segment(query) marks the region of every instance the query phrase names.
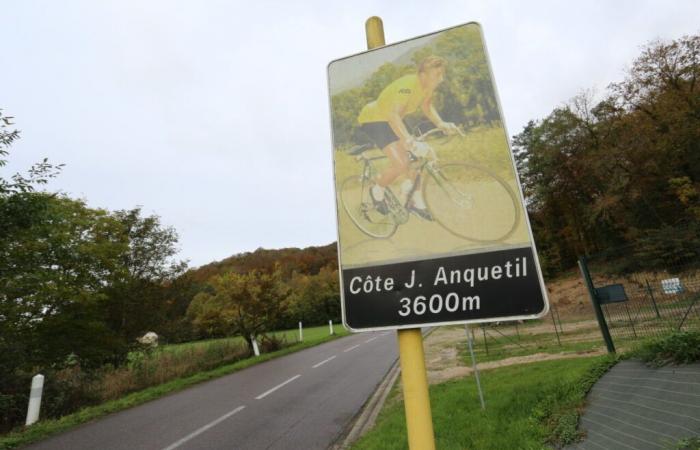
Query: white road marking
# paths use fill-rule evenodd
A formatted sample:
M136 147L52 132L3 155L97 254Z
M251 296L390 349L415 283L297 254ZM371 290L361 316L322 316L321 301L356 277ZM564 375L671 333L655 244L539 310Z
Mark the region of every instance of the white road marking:
M334 356L328 358L312 366L312 368L316 368L336 358L335 354Z
M361 345L359 344L357 345L355 345L344 350L342 351L344 352L348 352L355 349L356 348L357 348Z
M374 336L376 337L373 337L365 341L365 343L368 343L378 338L378 336Z
M289 383L295 380L301 376L299 373L298 375L294 376L269 390L260 395L256 397L255 396L256 400L259 400L265 397L284 386Z
M235 414L239 412L245 408L245 406L239 406L239 407L231 411L217 419L205 425L179 440L167 447L162 450L172 450L180 446L195 437L220 423Z

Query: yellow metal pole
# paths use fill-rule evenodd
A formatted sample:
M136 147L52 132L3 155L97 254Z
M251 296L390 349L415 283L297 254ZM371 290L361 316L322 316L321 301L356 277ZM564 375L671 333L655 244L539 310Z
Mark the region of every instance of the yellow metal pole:
M385 39L382 19L376 16L368 18L365 24L366 32L367 45L368 49L371 49L383 46L385 45Z
M409 448L413 450L435 450L434 434L429 396L422 335L420 328L398 330L398 341L407 428ZM369 18L365 23L368 49L380 47L385 45L384 33L382 20L375 16Z

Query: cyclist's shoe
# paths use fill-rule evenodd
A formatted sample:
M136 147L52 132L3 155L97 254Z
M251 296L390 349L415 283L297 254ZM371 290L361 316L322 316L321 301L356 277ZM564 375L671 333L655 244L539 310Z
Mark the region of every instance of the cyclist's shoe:
M412 204L407 207L408 210L423 219L427 221L434 221L434 219L432 215L428 209L426 208L419 208Z
M372 189L369 190L374 207L377 211L378 212L383 215L387 215L389 213L389 209L385 199L379 200L377 200L372 192Z

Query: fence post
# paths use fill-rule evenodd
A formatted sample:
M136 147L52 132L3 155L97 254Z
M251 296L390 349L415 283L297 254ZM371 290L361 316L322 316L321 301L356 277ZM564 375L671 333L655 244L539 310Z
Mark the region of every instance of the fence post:
M660 318L660 313L658 309L657 304L654 297L652 288L651 287L648 280L646 278L645 280L646 284L648 293L652 302L657 318Z
M303 342L303 334L302 323L300 320L298 325L299 327L299 342Z
M33 424L38 421L43 391L44 377L42 374L37 374L32 379L28 408L25 425L28 426Z
M486 333L484 325L482 324L481 328L482 328L483 335L485 348L485 351L487 355L489 354Z
M553 308L556 315L556 320L558 321L560 332L563 336L564 334L564 332L562 324L558 310L555 305L551 305Z
M636 329L635 331L634 325L627 303L625 303L625 307L628 317L629 322L631 326L635 339L637 338Z
M550 308L550 312L552 319L557 340L558 341L558 345L561 346L561 343L558 330L557 331L557 326L554 314L554 305L550 305L551 309Z
M329 320L329 329L330 335L334 335L334 332L332 320Z
M580 257L578 262L580 270L589 293L590 297L602 335L609 353L615 353L615 347L604 316L588 269L586 256Z

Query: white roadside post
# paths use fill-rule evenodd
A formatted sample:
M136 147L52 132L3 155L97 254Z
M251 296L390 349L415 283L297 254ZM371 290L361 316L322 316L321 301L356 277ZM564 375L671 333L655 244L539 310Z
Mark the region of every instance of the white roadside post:
M259 356L260 354L258 345L256 339L252 334L251 337L253 348L254 354L255 356Z
M332 320L329 320L329 329L330 335L334 335L334 332Z
M32 379L26 422L26 426L31 425L38 421L39 417L42 396L43 392L44 378L43 374L37 374Z
M299 325L299 342L303 342L303 336L302 323L300 320Z

